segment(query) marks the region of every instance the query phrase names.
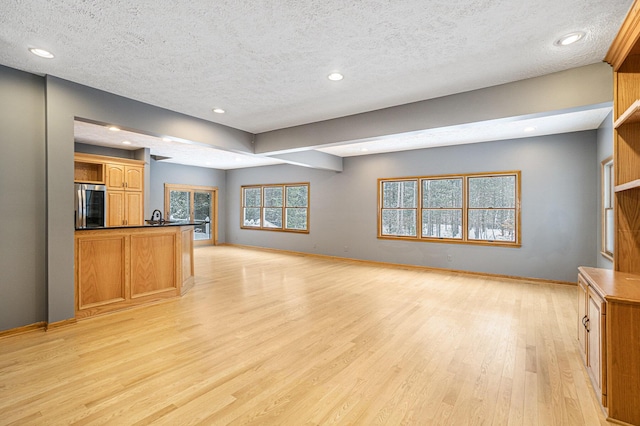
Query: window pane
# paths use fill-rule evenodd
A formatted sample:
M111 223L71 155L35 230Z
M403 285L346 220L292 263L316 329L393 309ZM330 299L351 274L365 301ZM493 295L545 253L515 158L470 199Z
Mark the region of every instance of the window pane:
M212 214L211 213L211 192L194 192L194 220L198 222L204 222L200 225L196 225L194 228L194 240L207 240L211 239L211 228L210 223Z
M516 179L514 175L508 175L506 176L478 177L473 177L469 178L469 208L515 208L516 184Z
M286 207L308 207L308 188L305 184L304 186L286 186Z
M264 207L282 207L283 203L283 187L264 187Z
M605 219L604 217L605 225L605 252L612 254L614 253L614 213L613 208L605 210Z
M260 227L260 208L244 208L244 215L243 226L250 227Z
M436 210L422 210L422 237L447 238L453 238L462 239L462 210L453 210L440 209Z
M170 203L169 220L173 221L182 222L190 222L190 193L187 191L178 191L170 190Z
M391 181L382 183L383 208L416 208L417 188L417 181L413 180L414 181Z
M454 208L462 208L462 178L455 178L453 179L430 179L422 180L422 206L425 208L445 207Z
M258 186L257 188L244 188L244 207L261 207L261 190Z
M515 226L515 211L510 209L479 209L475 210L469 210L468 215L468 239L473 240L498 241L507 241L514 242L516 233Z
M263 227L270 228L282 228L282 208L264 208L264 222Z
M286 229L307 230L307 208L286 208Z
M614 189L613 180L613 163L612 161L604 165L604 171L603 194L603 198L604 208L613 208L613 187Z
M387 209L382 211L382 235L401 236L416 236L416 210L411 210Z

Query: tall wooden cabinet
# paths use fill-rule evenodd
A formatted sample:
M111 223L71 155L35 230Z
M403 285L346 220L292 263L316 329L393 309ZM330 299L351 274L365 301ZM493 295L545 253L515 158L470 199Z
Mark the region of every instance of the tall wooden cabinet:
M144 165L143 161L93 155L89 154L75 154L74 176L75 182L83 182L107 185L107 227L144 225Z
M635 0L624 22L605 59L614 68L614 159L615 201L614 205L615 229L614 270L580 267L578 279L578 341L593 388L609 420L623 424L640 425L640 4L640 0Z
M108 203L107 226L134 225L141 225L144 223L143 214L144 216L143 206L144 166L139 164L123 163L113 163L106 163L106 180Z

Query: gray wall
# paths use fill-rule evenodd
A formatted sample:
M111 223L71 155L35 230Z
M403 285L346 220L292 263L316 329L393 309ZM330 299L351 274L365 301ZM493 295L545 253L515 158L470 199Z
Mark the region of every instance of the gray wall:
M579 265L596 265L597 195L594 190L599 176L594 166L596 159L596 130L569 134L437 148L396 153L345 158L343 173L314 170L292 166L275 166L227 171L228 220L227 241L233 243L378 261L574 282ZM512 248L436 243L377 240L377 178L498 171L522 170L522 248ZM309 235L240 229L240 186L250 184L283 183L310 181L310 231Z
M150 210L158 209L164 212L164 184L179 184L218 187L218 210L219 214L218 221L218 234L219 242L224 242L226 239L226 217L225 212L227 207L226 202L226 172L222 170L188 166L157 161L151 159L151 177L150 192L151 196L149 206Z
M595 165L599 177L601 172L601 162L609 157L613 155L613 113L610 113L603 122L597 132L597 160ZM600 231L602 227L602 183L600 178L597 179L597 230L597 244L596 248L597 256L597 268L613 269L613 263L601 254L602 242L602 234Z
M45 255L46 240L45 229L46 212L45 173L45 113L44 78L0 66L0 145L2 153L0 157L0 242L0 330L8 329L44 321L46 317Z

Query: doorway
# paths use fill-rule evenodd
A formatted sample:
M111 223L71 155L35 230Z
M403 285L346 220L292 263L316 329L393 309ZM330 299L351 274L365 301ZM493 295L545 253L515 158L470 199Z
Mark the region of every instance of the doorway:
M192 222L200 223L194 227L194 245L216 245L218 241L218 187L213 187L173 184L165 184L165 204L164 208L165 212L165 217L170 221L187 223Z

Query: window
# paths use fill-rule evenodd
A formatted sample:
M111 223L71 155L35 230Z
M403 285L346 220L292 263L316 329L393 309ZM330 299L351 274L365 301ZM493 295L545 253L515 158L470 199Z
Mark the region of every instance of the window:
M601 251L602 255L612 260L614 255L614 212L613 208L614 202L614 190L613 159L610 157L601 163L602 181L602 247Z
M309 207L309 183L304 183L294 184L252 185L241 187L242 206L241 229L258 229L308 233Z
M520 172L501 172L485 174L469 174L445 176L432 176L390 179L379 179L379 224L378 237L411 240L500 245L520 246L519 230L520 216Z

